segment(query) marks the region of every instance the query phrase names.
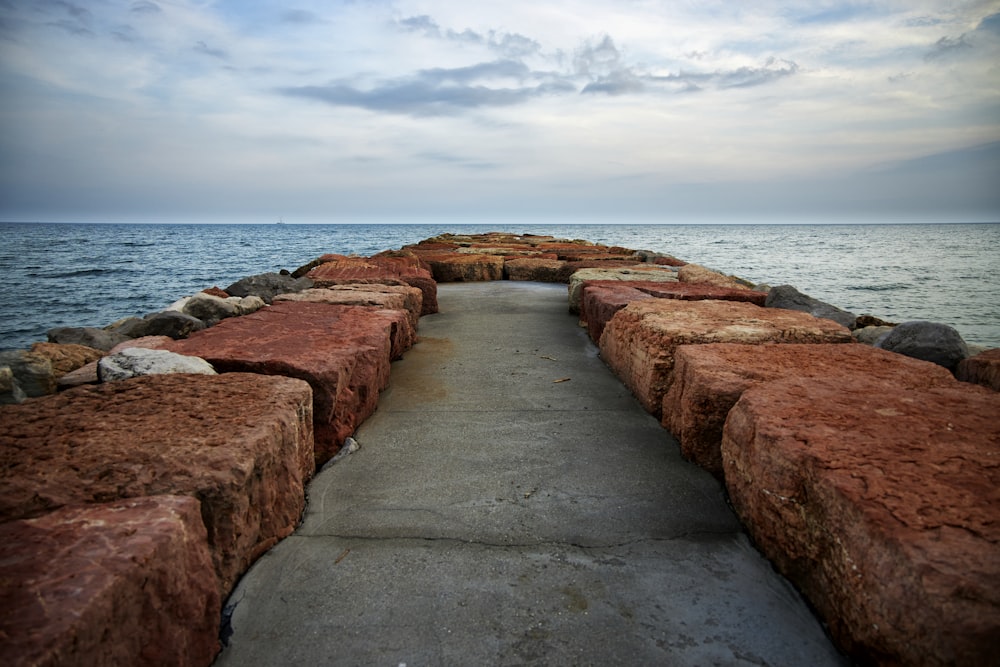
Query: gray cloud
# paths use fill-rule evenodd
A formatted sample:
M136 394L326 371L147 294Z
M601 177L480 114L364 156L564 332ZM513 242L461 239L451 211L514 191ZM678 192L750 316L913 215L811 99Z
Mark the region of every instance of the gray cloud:
M148 0L138 0L132 4L129 11L138 14L158 14L162 12L161 8L155 3Z
M972 48L972 45L964 33L957 38L942 37L937 41L931 49L925 56L925 60L934 60L944 58Z
M428 38L456 42L478 44L483 45L507 57L513 58L524 57L535 54L541 51L541 46L537 41L523 35L492 30L485 34L479 33L467 28L461 32L450 29L442 30L439 24L431 17L427 15L420 15L399 20L397 24L407 32L419 33Z
M312 25L325 23L326 21L312 12L305 10L290 9L283 12L280 17L281 22L290 24L307 25Z
M226 51L208 46L204 41L197 41L192 49L197 53L211 57L225 60L228 57Z

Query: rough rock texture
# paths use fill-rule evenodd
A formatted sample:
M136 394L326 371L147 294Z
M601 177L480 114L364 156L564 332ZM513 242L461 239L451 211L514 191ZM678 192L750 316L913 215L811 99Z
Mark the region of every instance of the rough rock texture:
M856 329L851 333L857 342L867 345L874 346L878 339L892 330L893 326L867 326L865 327Z
M706 284L694 283L642 281L584 281L580 312L581 321L586 323L591 337L595 342L599 341L605 325L617 311L632 301L651 297L687 300L722 300L743 301L762 306L767 293L754 291L744 288L734 289Z
M62 389L89 384L95 384L99 382L98 371L98 360L89 363L60 377L57 381L58 388ZM170 340L168 336L149 336L128 340L113 347L108 354L112 355L127 349L134 348L157 349Z
M175 339L185 338L192 333L206 328L206 324L199 319L178 311L169 309L164 311L150 314L143 318L132 318L115 327L114 331L128 337L137 338L152 336L165 336Z
M265 303L270 304L276 294L300 291L312 287L313 283L307 278L294 278L289 274L272 272L246 277L225 288L224 291L230 295L239 297L256 296L261 298Z
M852 392L855 384L863 384L867 378L877 378L893 382L901 389L953 385L957 382L948 371L936 365L861 345L802 344L796 345L751 345L719 343L702 345L682 345L676 349L672 380L662 402L662 423L677 439L685 457L720 477L723 473L720 447L726 417L744 391L759 384L787 377L839 379L846 394Z
M857 318L855 314L846 311L802 293L790 285L780 285L773 288L769 291L765 305L770 308L777 308L794 310L808 313L816 317L830 319L850 329L855 327Z
M307 275L314 282L316 287L328 287L334 285L368 283L394 285L408 285L420 289L422 293L422 315L438 313L437 292L436 282L428 269L422 266L416 257L388 255L383 255L367 258L329 255L319 258L320 263L309 271Z
M9 665L210 665L218 649L218 627L221 603L197 498L162 495L53 511L39 518L0 523L0 664Z
M184 300L181 311L206 323L206 325L211 326L224 319L254 312L267 305L261 297L254 295L240 297L238 296L220 297L203 291Z
M63 344L77 344L97 349L103 351L108 351L115 345L135 336L131 336L98 328L86 327L59 327L51 329L47 332L48 342Z
M847 391L838 379L794 378L762 384L745 392L727 419L722 446L726 482L733 505L765 555L808 597L827 623L834 639L861 664L924 665L996 665L1000 620L1000 442L1000 394L967 384L923 389L903 389L893 381L872 379Z
M0 366L9 368L17 385L27 397L35 397L53 393L56 387L52 364L48 356L37 352L21 350L0 351Z
M243 317L226 320L183 341L173 341L164 347L178 353L204 358L221 373L239 371L296 377L307 381L312 386L315 438L315 464L319 466L336 453L342 443L376 408L380 391L388 386L393 328L408 323L404 312L305 302L277 302L270 307Z
M240 574L262 553L295 529L304 505L304 484L313 472L311 393L307 384L295 379L249 374L231 374L219 376L159 375L77 388L0 409L0 521L37 517L64 506L109 502L117 499L167 494L193 496L200 499L220 595L226 595Z
M517 281L528 281L561 283L566 281L565 269L567 262L556 259L526 258L507 259L504 265L504 274L506 279Z
M922 321L912 321L900 324L878 339L875 344L876 347L938 364L953 371L959 362L970 355L965 342L955 329L945 324Z
M414 331L418 328L422 307L422 293L420 289L406 285L360 284L344 284L321 288L312 288L298 293L278 295L274 301L307 301L340 305L351 305L407 311L409 321Z
M1000 392L1000 348L987 350L977 355L963 360L958 363L955 373L957 379L966 382L979 384Z
M27 396L21 388L9 367L5 366L0 366L0 405L14 404L19 403L27 399Z
M579 314L584 284L588 281L611 281L628 282L632 281L651 282L677 282L677 273L671 268L643 265L633 265L628 267L606 268L592 268L580 269L573 273L569 280L568 295L570 313Z
M426 254L421 255L421 259L429 265L434 279L438 282L465 282L502 280L504 273L504 257L485 254L444 253Z
M100 350L80 345L37 342L31 346L31 352L48 358L50 362L53 376L57 381L65 374L78 369L101 358L103 354Z
M677 276L680 282L687 283L709 285L734 290L748 290L749 286L732 277L720 273L697 264L687 264L679 268Z
M675 349L680 345L723 342L758 344L765 343L854 343L849 330L829 320L816 318L805 313L779 309L762 308L749 303L713 300L701 301L685 301L669 299L650 299L631 303L616 313L606 326L600 340L601 357L632 391L644 407L655 416L660 416L663 396L669 387Z
M97 377L102 382L109 382L147 375L168 374L186 374L216 375L215 371L209 363L198 357L186 356L160 349L147 349L135 346L104 357L98 362Z

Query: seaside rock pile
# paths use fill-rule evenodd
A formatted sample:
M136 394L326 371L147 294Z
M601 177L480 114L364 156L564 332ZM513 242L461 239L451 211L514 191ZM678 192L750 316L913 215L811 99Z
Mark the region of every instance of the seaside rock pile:
M449 281L526 280L567 284L568 312L577 315L610 367L679 442L684 456L712 472L726 487L734 507L761 551L806 595L845 652L863 664L984 664L994 660L1000 612L1000 367L996 349L974 357L944 329L855 316L784 286L772 290L655 252L536 235L444 235L369 257L326 254L292 272L261 274L184 299L165 311L97 328L52 330L49 342L0 354L0 393L10 405L0 406L0 638L3 664L210 663L217 650L221 603L251 562L295 529L304 507L304 485L376 408L379 394L390 382L391 363L414 345L420 317L438 312L437 283Z

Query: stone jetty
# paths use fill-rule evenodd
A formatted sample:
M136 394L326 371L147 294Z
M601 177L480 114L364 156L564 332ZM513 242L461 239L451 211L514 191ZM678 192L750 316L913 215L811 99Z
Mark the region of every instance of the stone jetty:
M170 310L95 328L56 331L30 349L0 353L0 531L0 661L7 665L243 664L270 654L302 664L404 661L574 664L653 661L676 664L996 664L1000 621L1000 360L995 349L971 357L963 341L937 323L890 324L815 301L784 285L773 290L661 253L543 236L494 234L440 236L366 258L327 253L295 271L255 276L178 301ZM338 595L327 612L341 625L329 627L313 615L316 588ZM295 607L269 611L267 587L283 578ZM528 440L505 454L496 434L512 439L523 421L545 449ZM313 635L270 637L282 618ZM355 562L359 579L331 580L335 568ZM351 618L371 618L372 628L350 627ZM453 545L446 555L428 550L437 542Z

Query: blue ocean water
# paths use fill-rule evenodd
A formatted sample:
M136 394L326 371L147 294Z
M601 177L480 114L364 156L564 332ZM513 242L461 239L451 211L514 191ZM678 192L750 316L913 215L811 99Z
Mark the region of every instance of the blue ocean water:
M0 299L0 348L22 348L45 338L47 329L58 326L104 326L121 318L159 311L177 299L214 285L224 287L245 276L286 268L292 270L325 253L370 255L444 233L479 233L490 231L543 234L663 252L756 282L794 285L801 291L857 314L870 314L892 321L924 319L951 324L971 343L1000 348L1000 224L812 225L661 225L467 224L193 225L0 223L0 270L8 283Z

